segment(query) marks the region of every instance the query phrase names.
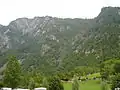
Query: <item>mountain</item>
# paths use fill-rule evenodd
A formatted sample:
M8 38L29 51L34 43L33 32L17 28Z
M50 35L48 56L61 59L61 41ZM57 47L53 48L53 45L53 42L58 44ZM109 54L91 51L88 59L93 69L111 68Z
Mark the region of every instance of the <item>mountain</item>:
M49 16L41 17L35 17L32 19L24 18L20 18L13 21L7 26L4 26L0 25L0 67L2 67L7 61L7 57L11 55L15 55L19 60L23 66L25 70L30 70L31 68L38 69L43 72L46 73L52 73L59 70L70 70L76 67L77 66L82 66L86 65L91 66L95 66L101 62L101 61L113 58L119 58L120 56L119 47L120 35L119 37L120 29L120 8L118 7L103 7L99 15L93 19L81 19L77 18L73 19L68 18L62 19L64 18L58 18Z

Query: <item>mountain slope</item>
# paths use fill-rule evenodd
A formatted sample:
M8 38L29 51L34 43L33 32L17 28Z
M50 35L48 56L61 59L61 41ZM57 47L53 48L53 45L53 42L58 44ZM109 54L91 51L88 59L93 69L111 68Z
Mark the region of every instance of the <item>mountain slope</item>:
M3 64L5 64L7 60L6 58L10 55L15 55L19 59L23 66L25 70L30 70L28 69L34 68L38 69L43 72L50 73L54 72L58 70L69 70L75 68L76 66L91 65L95 65L100 63L100 61L112 58L119 58L119 39L120 25L119 27L120 19L120 12L119 14L120 8L118 7L106 7L101 10L101 11L99 15L93 19L77 19L79 18L73 19L67 18L65 19L47 16L43 17L36 17L32 19L24 18L20 18L13 21L7 26L4 26L0 25L0 65L2 68Z

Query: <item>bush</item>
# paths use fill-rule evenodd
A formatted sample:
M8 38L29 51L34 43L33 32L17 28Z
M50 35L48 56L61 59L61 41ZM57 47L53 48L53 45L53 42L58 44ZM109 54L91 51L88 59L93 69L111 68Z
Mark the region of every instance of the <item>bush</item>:
M97 80L96 83L96 84L100 84L101 82L101 80Z
M65 73L60 73L56 75L60 78L60 79L64 81L68 81L72 79L73 77L71 73L67 72Z
M50 79L49 77L48 84L48 90L64 90L64 88L59 78L57 77L51 77Z
M84 81L86 81L86 77L84 75L82 78L81 76L79 80Z
M4 86L3 82L0 82L0 88L4 87Z
M120 89L120 73L118 74L117 74L113 77L112 81L111 90L115 90L115 88L119 87Z

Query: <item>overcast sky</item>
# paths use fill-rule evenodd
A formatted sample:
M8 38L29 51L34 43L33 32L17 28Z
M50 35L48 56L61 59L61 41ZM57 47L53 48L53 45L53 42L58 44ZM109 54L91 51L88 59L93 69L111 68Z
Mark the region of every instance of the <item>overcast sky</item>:
M31 18L35 17L36 16L46 16L46 15L50 16L66 18L91 18L96 17L99 13L102 7L107 6L120 6L120 0L0 0L0 24L7 25L12 21L18 18L26 17Z

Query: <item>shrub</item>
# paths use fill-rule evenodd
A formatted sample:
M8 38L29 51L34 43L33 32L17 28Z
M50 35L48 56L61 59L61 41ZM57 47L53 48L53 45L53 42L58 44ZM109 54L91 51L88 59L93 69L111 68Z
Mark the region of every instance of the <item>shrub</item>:
M113 78L111 84L112 82L111 89L111 90L115 90L115 88L119 87L120 89L120 73L118 74L116 74Z
M3 82L0 82L0 88L4 87L4 86Z
M50 79L49 77L48 84L48 90L64 90L64 88L59 78L57 77L51 77Z

